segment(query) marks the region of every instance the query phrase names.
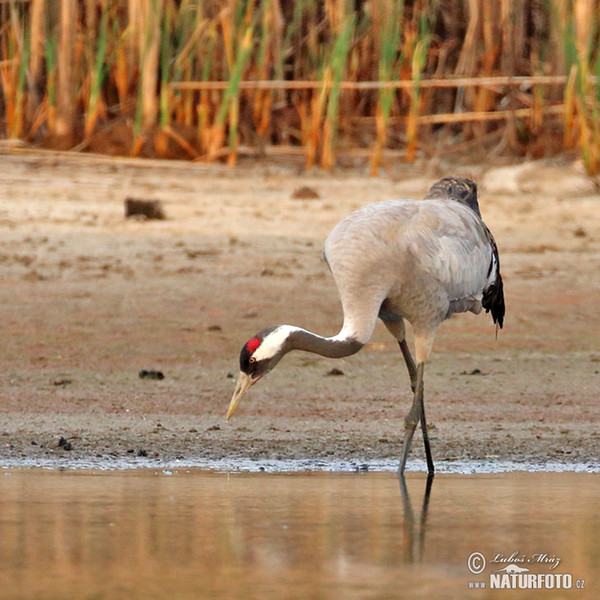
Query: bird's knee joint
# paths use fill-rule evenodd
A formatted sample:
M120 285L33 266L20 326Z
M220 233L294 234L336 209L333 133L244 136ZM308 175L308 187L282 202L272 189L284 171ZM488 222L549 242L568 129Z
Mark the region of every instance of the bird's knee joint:
M414 430L416 427L418 423L419 419L409 416L405 418L404 423L404 429L407 430Z

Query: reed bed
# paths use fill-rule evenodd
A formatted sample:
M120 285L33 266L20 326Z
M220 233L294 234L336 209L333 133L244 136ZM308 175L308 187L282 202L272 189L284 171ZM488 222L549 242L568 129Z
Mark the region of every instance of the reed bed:
M119 154L227 161L234 166L241 150L259 155L268 151L303 155L306 167L332 168L348 148L364 151L370 158L371 172L376 174L388 155L411 162L418 157L452 151L454 144L462 149L538 157L565 152L580 155L591 177L600 174L600 0L465 0L454 2L435 0L294 0L129 0L0 0L0 136L51 147Z

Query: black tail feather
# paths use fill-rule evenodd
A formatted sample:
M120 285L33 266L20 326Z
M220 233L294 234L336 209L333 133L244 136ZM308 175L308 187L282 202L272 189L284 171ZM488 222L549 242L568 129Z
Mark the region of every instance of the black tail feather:
M486 311L486 313L491 311L493 322L502 328L503 326L505 311L505 306L503 290L503 282L499 270L497 276L493 284L483 291L482 304L483 307Z
M502 278L500 272L500 263L498 251L495 241L491 233L483 221L481 221L492 250L492 254L487 275L489 277L495 268L496 274L494 282L483 291L482 304L487 313L491 311L493 320L496 325L496 335L499 328L503 327L505 312L505 307ZM450 198L469 207L481 218L478 202L478 193L476 183L470 179L458 177L446 177L433 184L425 199Z

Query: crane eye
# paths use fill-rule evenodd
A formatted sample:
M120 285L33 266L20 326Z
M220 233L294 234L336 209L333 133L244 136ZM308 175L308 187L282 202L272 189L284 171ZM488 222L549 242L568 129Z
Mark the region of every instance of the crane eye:
M256 362L256 358L252 357L249 358L249 363L254 363Z

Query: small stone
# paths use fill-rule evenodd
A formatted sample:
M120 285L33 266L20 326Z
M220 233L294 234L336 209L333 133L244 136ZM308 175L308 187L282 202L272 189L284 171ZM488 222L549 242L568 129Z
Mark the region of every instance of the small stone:
M331 369L326 373L326 376L341 376L345 375L343 371L340 369L335 367Z
M72 445L70 441L63 437L60 437L58 444L58 446L62 448L66 451L71 451L72 449Z
M139 378L145 380L162 380L165 378L164 374L160 371L143 369L139 371Z
M136 217L142 217L149 220L165 220L166 216L161 203L159 200L151 199L146 199L127 197L125 200L125 218Z
M467 371L465 370L460 373L462 375L486 375L486 373L483 373L479 368L475 368L471 371Z
M317 191L312 188L308 186L301 186L293 191L291 195L291 199L300 199L304 200L315 199L321 198Z

